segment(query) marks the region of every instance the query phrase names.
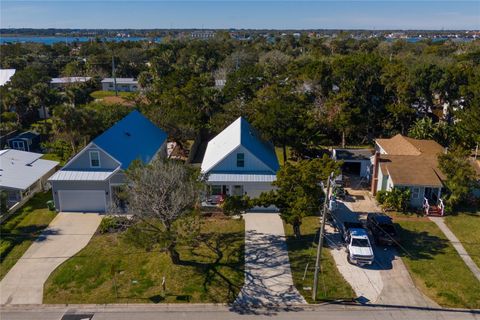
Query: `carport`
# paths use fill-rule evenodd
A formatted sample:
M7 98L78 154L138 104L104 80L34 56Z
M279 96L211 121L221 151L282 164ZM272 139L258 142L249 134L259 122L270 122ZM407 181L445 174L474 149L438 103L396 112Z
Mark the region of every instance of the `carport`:
M373 154L373 149L333 149L332 158L337 161L343 161L342 172L348 174L359 176L363 178L369 178L370 174L371 161L370 159Z

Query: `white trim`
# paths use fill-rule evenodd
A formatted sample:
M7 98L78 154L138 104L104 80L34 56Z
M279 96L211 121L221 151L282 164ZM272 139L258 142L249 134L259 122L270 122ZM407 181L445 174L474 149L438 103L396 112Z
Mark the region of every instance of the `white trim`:
M90 168L101 168L100 153L98 150L89 150L89 156ZM97 155L97 159L93 159L98 161L98 165L95 165L95 166L92 164L92 154L96 154Z
M23 140L17 139L19 140L16 140L12 141L13 150L14 149L22 151L27 151L25 145L25 141ZM22 146L22 149L19 148L21 142Z

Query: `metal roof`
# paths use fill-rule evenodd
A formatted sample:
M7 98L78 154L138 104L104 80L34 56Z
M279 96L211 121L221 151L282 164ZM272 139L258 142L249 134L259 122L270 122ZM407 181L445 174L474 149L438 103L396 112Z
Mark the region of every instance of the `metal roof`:
M137 82L134 78L116 78L116 83L119 84L138 84L138 80ZM114 83L114 78L105 78L100 82L103 83Z
M212 169L233 151L241 145L248 150L275 173L279 168L278 160L273 145L262 140L256 130L243 118L241 116L216 136L208 143L204 158L201 166L202 172L208 172Z
M60 78L52 78L50 82L50 83L55 84L64 84L82 82L90 81L91 77L62 77Z
M48 181L104 181L110 177L116 170L104 171L86 171L64 170L60 170L50 177Z
M370 159L373 154L373 150L371 149L334 149L334 158L337 160L366 160L370 161Z
M40 159L42 154L23 151L12 149L8 149L0 151L0 187L24 190L26 189L36 182L51 170L56 167L59 163L54 161Z
M208 175L208 181L211 182L266 182L270 183L276 180L276 175L270 174L237 173L233 174L221 173L213 173Z
M16 71L16 69L0 69L0 86L2 86L6 84L15 73Z
M149 163L167 139L167 134L139 112L135 110L133 111L102 134L93 140L96 145L108 153L108 154L121 163L121 168L124 169L128 168L131 162L138 159L145 163Z

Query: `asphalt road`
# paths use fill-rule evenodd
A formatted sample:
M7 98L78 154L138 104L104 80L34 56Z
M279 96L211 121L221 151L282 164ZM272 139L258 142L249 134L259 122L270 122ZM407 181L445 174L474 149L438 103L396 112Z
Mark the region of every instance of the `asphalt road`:
M370 305L366 306L352 306L336 305L308 306L304 305L287 308L264 308L260 309L242 308L232 309L232 307L221 305L134 305L82 306L78 305L64 306L33 306L29 307L9 306L1 308L0 315L2 320L132 320L152 320L157 319L170 320L193 319L197 320L252 319L286 319L305 320L309 319L324 320L357 320L361 319L372 320L412 320L434 320L480 320L480 310L471 311L436 309L387 307Z

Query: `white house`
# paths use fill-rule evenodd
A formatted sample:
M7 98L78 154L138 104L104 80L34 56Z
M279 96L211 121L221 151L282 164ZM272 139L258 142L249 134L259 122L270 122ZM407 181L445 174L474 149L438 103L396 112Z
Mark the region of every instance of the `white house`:
M240 117L215 137L208 143L204 158L201 165L201 169L202 173L207 175L207 182L210 187L210 191L212 195L247 195L252 198L258 197L261 193L272 189L272 182L276 180L276 173L279 168L279 164L277 158L273 145L262 140L257 132L244 118Z
M115 79L116 81L116 86L118 91L127 92L133 92L138 91L139 87L138 81L133 78L104 78L101 82L102 86L102 90L107 91L114 91L115 89Z
M17 69L0 69L0 86L4 86L6 83L10 81L11 77L15 74L16 70Z
M0 190L7 192L7 205L11 207L18 203L22 203L29 199L35 193L42 190L48 178L55 172L56 168L59 162L41 159L42 154L23 151L12 149L0 150Z

